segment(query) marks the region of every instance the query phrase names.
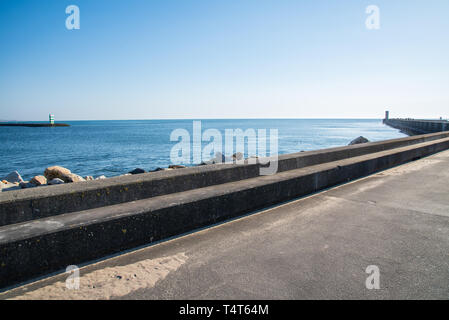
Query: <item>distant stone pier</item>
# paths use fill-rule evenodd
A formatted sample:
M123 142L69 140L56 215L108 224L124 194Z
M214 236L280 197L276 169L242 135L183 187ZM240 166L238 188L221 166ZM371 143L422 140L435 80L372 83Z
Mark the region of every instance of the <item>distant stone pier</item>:
M69 124L59 123L55 123L55 119L54 114L49 113L49 121L48 123L38 122L27 122L29 123L23 122L17 122L13 121L7 122L1 122L0 125L1 126L24 127L67 127L71 126Z
M389 119L387 116L383 121L383 123L389 126L400 130L405 133L409 135L416 135L449 131L449 122L446 120L435 120L413 119Z

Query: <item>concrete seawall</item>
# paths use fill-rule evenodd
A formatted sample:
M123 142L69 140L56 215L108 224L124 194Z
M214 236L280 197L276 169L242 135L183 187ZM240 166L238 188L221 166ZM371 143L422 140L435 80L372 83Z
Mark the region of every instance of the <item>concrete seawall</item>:
M167 171L163 171L131 176L121 177L56 186L50 186L0 193L0 226L23 222L57 215L107 206L180 192L258 177L260 168L260 164L218 164ZM282 172L349 158L449 137L449 132L438 133L383 141L357 145L283 155L279 156L278 163L278 172Z
M410 135L416 135L432 133L447 131L449 130L449 122L444 120L430 120L408 119L384 119L384 123L392 127L400 130Z
M167 192L158 195L152 194L139 200L123 201L118 204L97 207L86 210L61 214L57 212L53 216L0 227L0 288L63 269L69 265L83 263L125 250L187 232L251 212L278 203L302 196L442 151L449 148L449 138L447 133L404 138L357 146L345 147L284 156L279 160L281 171L273 176L258 176L258 171L251 177L255 165L225 165L198 167L165 173L157 177L168 183L177 177L185 180L187 172L192 175L208 172L218 175L215 170L227 172L225 182L208 184L201 187L184 187L177 191ZM149 175L142 177L127 177L126 183L136 183L132 179L150 179ZM22 198L17 192L15 196L18 201L38 201L38 199ZM237 171L247 178L240 178L231 170L243 170L243 172Z

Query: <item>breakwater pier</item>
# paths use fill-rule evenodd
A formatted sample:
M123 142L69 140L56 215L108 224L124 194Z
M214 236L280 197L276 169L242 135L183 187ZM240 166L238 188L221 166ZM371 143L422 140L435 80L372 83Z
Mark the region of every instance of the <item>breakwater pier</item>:
M445 120L435 120L413 119L389 119L387 116L383 121L383 123L391 127L398 129L407 134L412 135L416 135L430 133L441 132L449 130L449 121Z
M0 127L67 127L71 126L69 124L61 123L55 123L55 119L53 114L49 114L49 119L48 123L38 122L20 122L14 121L4 122L0 122Z

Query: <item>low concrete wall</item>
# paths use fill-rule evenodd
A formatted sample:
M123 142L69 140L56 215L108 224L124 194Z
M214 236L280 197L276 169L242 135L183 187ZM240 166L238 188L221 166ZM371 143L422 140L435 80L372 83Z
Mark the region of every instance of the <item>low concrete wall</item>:
M384 123L392 127L400 130L408 134L412 135L416 135L432 133L447 131L449 130L449 122L442 120L430 120L408 119L385 119Z
M36 188L0 193L0 226L22 222L62 214L106 206L205 187L252 178L259 176L260 164L218 164L180 169L169 171L163 171L138 175L113 178L101 180L54 186L45 186ZM278 162L279 172L286 171L367 154L447 137L449 137L449 132L396 139L358 145L281 155Z
M146 199L138 201L57 216L0 228L0 288L38 276L62 269L69 265L75 265L169 237L177 235L284 201L292 199L414 160L449 148L449 138L419 144L283 172L270 176L265 176Z

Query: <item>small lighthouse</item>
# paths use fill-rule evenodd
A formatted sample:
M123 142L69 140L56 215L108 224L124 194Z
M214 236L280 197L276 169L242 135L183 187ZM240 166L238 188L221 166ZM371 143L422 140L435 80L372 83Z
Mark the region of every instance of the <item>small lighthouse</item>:
M49 116L49 123L52 125L54 125L54 115L50 113Z

